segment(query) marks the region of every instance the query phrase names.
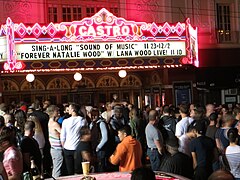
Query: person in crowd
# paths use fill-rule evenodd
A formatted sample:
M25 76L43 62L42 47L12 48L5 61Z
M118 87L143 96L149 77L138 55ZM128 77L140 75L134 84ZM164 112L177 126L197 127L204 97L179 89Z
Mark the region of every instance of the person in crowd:
M230 130L229 128L228 134L227 132L228 138L230 142L229 146L226 149L226 156L230 170L232 174L235 178L236 179L240 179L240 147L238 144L237 146L238 130L235 128L231 128Z
M151 166L153 171L155 171L159 170L161 162L161 157L164 152L163 138L161 133L159 129L156 127L158 120L158 114L156 110L151 110L149 113L149 122L146 127L145 131L147 144L148 148L147 150L147 154L150 160Z
M164 158L164 159L161 165L160 170L166 172L180 175L191 179L193 175L193 170L192 161L191 157L190 157L183 153L178 151L179 146L178 142L178 138L175 137L175 138L172 137L166 141L166 147L167 151L171 154Z
M5 126L10 127L10 126L15 127L15 121L16 121L13 114L10 114L6 113L3 115L5 122Z
M69 107L69 114L72 116L63 121L60 137L61 142L64 149L64 157L68 174L69 175L73 175L74 173L74 162L75 162L74 158L74 154L77 147L80 142L80 130L83 126L87 126L87 122L85 118L81 116L80 115L80 107L78 104L72 103Z
M141 160L142 154L142 150L140 142L135 139L131 136L131 130L130 126L124 126L124 127L118 130L118 135L121 142L122 143L119 143L114 153L110 156L109 160L112 164L116 165L119 164L119 170L120 172L133 171L133 170L142 166Z
M84 119L86 119L88 126L91 122L90 113L92 106L86 106L82 104L81 106L80 104L80 116L84 117Z
M150 105L146 105L145 107L144 105L143 114L143 119L146 124L148 123L149 119L149 115L150 109L151 111Z
M49 132L49 140L51 147L50 153L51 153L52 160L53 164L52 175L54 178L60 177L62 173L63 157L62 144L61 146L60 136L61 128L57 121L59 117L59 110L57 106L55 105L50 105L46 110L46 112L49 116L48 130Z
M156 180L155 174L152 169L151 169L147 167L139 167L132 171L131 176L131 180Z
M127 123L122 114L122 107L120 105L116 105L115 107L114 105L114 113L110 120L110 124L112 129L114 130L115 136L115 143L118 144L120 142L117 134L119 129L120 129L126 125L127 125Z
M20 151L14 144L14 138L15 138L13 130L11 127L7 127L5 126L0 129L0 153L3 153L3 165L6 172L6 173L4 176L4 169L0 170L0 173L2 170L3 174L2 172L3 178L7 173L7 179L17 180L21 180L21 175L23 171L23 160L22 155Z
M205 106L206 110L206 117L209 118L212 113L215 113L215 108L214 104L208 104Z
M28 116L36 116L39 121L41 125L42 130L44 135L45 143L45 145L43 149L43 164L44 172L51 174L52 170L52 160L50 152L51 145L50 144L49 139L48 124L49 118L46 112L44 111L42 111L39 100L35 100L36 106L34 107L34 111Z
M231 128L234 120L234 118L232 114L225 114L222 119L222 127L218 128L215 135L216 144L219 151L219 152L224 154L227 147L229 145L229 141L227 135L228 130Z
M112 109L112 107L111 102L106 102L106 106L105 104L106 109L103 113L102 111L101 117L102 115L102 119L103 117L107 123L109 123L111 118L114 113Z
M190 144L190 148L193 160L194 175L193 179L198 180L206 180L210 175L213 171L212 165L218 158L218 154L217 149L215 143L215 141L210 138L205 136L205 132L206 130L204 121L196 121L195 125L194 125L196 129L196 138L192 140Z
M76 174L82 174L82 167L81 163L84 162L90 162L91 166L92 165L94 164L94 160L92 152L91 139L91 131L86 125L84 128L83 126L80 130L81 137L80 138L80 142L77 147L75 153L75 170L74 170Z
M45 146L45 142L46 142L43 132L42 127L37 116L33 115L32 115L26 120L31 121L33 121L35 123L34 134L33 138L38 142L39 148L41 152L43 158L43 150Z
M189 109L188 105L184 104L181 104L179 107L179 111L182 119L176 124L176 129L175 136L179 138L180 137L187 132L188 128L189 125L194 121L193 119L189 117Z
M183 153L189 156L190 157L192 157L190 148L190 144L193 139L196 138L196 128L193 126L192 126L188 128L188 132L180 137L179 140L179 148L178 150Z
M214 171L209 177L208 180L235 180L234 176L231 174L232 173L226 170L216 170L218 171Z
M42 106L43 111L47 111L45 110L52 104L50 99L48 99L43 102L43 108Z
M123 117L127 124L128 124L130 119L129 115L130 111L128 107L128 103L129 104L127 100L123 99L125 100L122 100L122 109Z
M171 117L169 105L165 105L164 107L163 105L163 113L158 123L158 127L160 130L163 136L164 141L166 141L170 138L175 138L176 124L176 120L172 115Z
M240 122L240 107L236 107L238 106L234 107L233 112L234 118L235 116L235 121L233 125L233 127L237 128L235 127L237 127L237 123Z
M32 121L26 121L24 128L24 135L23 137L20 145L23 157L23 172L30 172L31 164L31 160L35 160L34 161L39 171L42 172L42 156L39 147L38 142L33 138L35 131L35 123Z
M146 144L146 140L145 131L146 125L143 120L143 119L138 116L138 113L136 108L132 108L130 112L130 122L131 132L132 130L131 135L134 137L141 143L143 153L142 162L143 163L145 163L145 158Z
M107 171L107 160L109 156L113 151L111 151L112 147L115 147L113 143L114 143L114 139L112 144L110 141L109 132L107 124L104 119L101 118L100 115L98 108L94 107L91 111L91 117L92 121L89 127L90 127L92 140L91 138L92 145L93 151L97 158L96 172L103 172Z
M14 116L16 121L16 125L15 126L19 129L22 134L24 133L24 125L27 119L27 118L26 114L23 110L19 109L15 111Z
M60 109L60 116L57 121L60 125L61 126L63 121L68 118L70 117L69 112L69 104L63 104L63 108L62 112L60 108L59 111Z
M212 138L214 141L215 139L215 135L218 128L216 127L218 115L218 114L214 112L212 113L208 116L209 120L209 124L206 131L206 136Z

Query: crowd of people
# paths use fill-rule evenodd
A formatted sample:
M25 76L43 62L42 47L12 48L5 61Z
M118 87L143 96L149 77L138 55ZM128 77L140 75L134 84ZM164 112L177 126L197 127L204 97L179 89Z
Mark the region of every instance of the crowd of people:
M141 111L126 101L107 102L104 107L96 107L81 105L74 103L67 103L59 105L52 104L49 99L41 103L37 101L30 105L23 103L7 105L3 103L0 106L0 174L3 179L20 179L31 170L31 161L34 161L42 177L58 177L67 175L82 174L81 162L89 161L91 165L90 172L109 172L113 171L130 172L143 176L141 169L148 172L144 167L150 167L149 175L153 171L161 171L180 175L192 179L206 180L220 174L220 170L233 179L240 179L240 106L236 105L230 109L225 104L217 107L213 104L202 106L195 104L182 104L177 107L170 105L166 105L152 109L148 104Z

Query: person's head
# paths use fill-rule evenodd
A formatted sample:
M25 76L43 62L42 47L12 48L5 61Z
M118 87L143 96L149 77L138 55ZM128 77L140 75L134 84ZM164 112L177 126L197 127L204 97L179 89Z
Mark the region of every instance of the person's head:
M15 139L15 132L13 128L12 127L2 126L4 127L0 128L0 152L3 152L4 151L10 146L14 143Z
M196 107L192 110L194 111L193 116L190 116L195 120L202 120L204 118L205 114L205 108L201 106L197 106L199 107Z
M163 108L163 114L169 114L170 113L170 109L169 105L164 105Z
M197 137L197 131L195 126L193 125L189 125L187 133L188 137L193 138Z
M145 112L147 112L147 113L151 110L150 105L145 105L144 108Z
M8 126L14 126L15 124L15 118L13 114L4 114L3 116L5 121L5 125Z
M210 123L211 124L216 124L217 123L218 115L218 114L214 112L212 113L208 116Z
M196 129L197 135L205 135L206 131L206 126L205 121L199 120L197 120L196 122L195 120L194 127Z
M28 121L30 120L26 121L24 127L25 135L32 137L34 135L35 131L35 125L34 121Z
M115 107L114 105L114 112L116 119L118 119L122 118L123 114L123 110L121 106L120 105L116 105Z
M55 119L55 117L59 117L60 116L59 112L59 108L55 105L51 105L47 107L46 112L49 116L49 118L51 118Z
M237 120L240 120L240 107L238 107L236 106L233 110L233 114Z
M131 127L129 126L124 126L124 127L118 130L118 136L121 142L125 137L126 137L130 135L131 135Z
M136 168L136 169L132 171L131 176L131 180L155 180L156 178L155 179L155 174L152 169L151 169L147 167L139 167L141 168Z
M186 104L181 104L179 107L179 111L181 115L185 114L183 115L189 115L189 106Z
M223 104L221 110L220 114L221 113L223 115L227 114L229 110L228 106L225 104Z
M100 113L98 108L96 107L95 107L91 109L91 114L90 112L91 118L92 121L97 121L99 119Z
M214 171L209 177L208 180L233 180L235 179L233 175L231 174L232 173L226 170L216 170L218 171Z
M0 110L4 112L8 111L7 110L7 105L5 103L1 103L0 106Z
M232 128L228 130L227 135L230 143L236 143L238 139L237 140L238 136L238 130L236 128Z
M72 102L69 106L69 114L74 116L78 116L80 113L80 107L81 109L80 105L73 103Z
M206 107L206 117L209 117L210 115L210 114L214 113L215 109L215 108L214 104L207 104Z
M222 118L222 122L224 127L231 127L235 119L233 115L229 113L227 113L223 115Z
M158 116L158 112L155 110L150 110L149 115L149 122L154 124L155 123L157 122Z
M80 139L83 141L91 141L91 130L86 126L85 126L81 128L80 131Z
M49 100L45 100L43 103L43 109L45 110L51 105L51 101Z
M178 152L179 145L178 140L178 138L176 137L172 137L166 140L166 147L168 152L172 155L173 155Z

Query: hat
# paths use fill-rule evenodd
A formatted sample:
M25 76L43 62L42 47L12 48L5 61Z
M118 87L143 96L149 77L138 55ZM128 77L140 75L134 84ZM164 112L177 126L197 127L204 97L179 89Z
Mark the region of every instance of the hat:
M27 110L27 106L25 105L23 105L19 108L22 110L26 112Z

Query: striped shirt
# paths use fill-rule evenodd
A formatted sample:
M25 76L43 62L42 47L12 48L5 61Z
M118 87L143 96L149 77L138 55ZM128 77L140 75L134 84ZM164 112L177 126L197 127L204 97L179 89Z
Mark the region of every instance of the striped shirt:
M240 178L240 146L236 145L232 146L228 146L226 149L226 156L229 163L229 164L231 171L231 172L235 178Z
M49 141L51 145L52 148L55 149L62 149L61 140L60 142L60 137L58 138L59 137L54 137L49 131Z

